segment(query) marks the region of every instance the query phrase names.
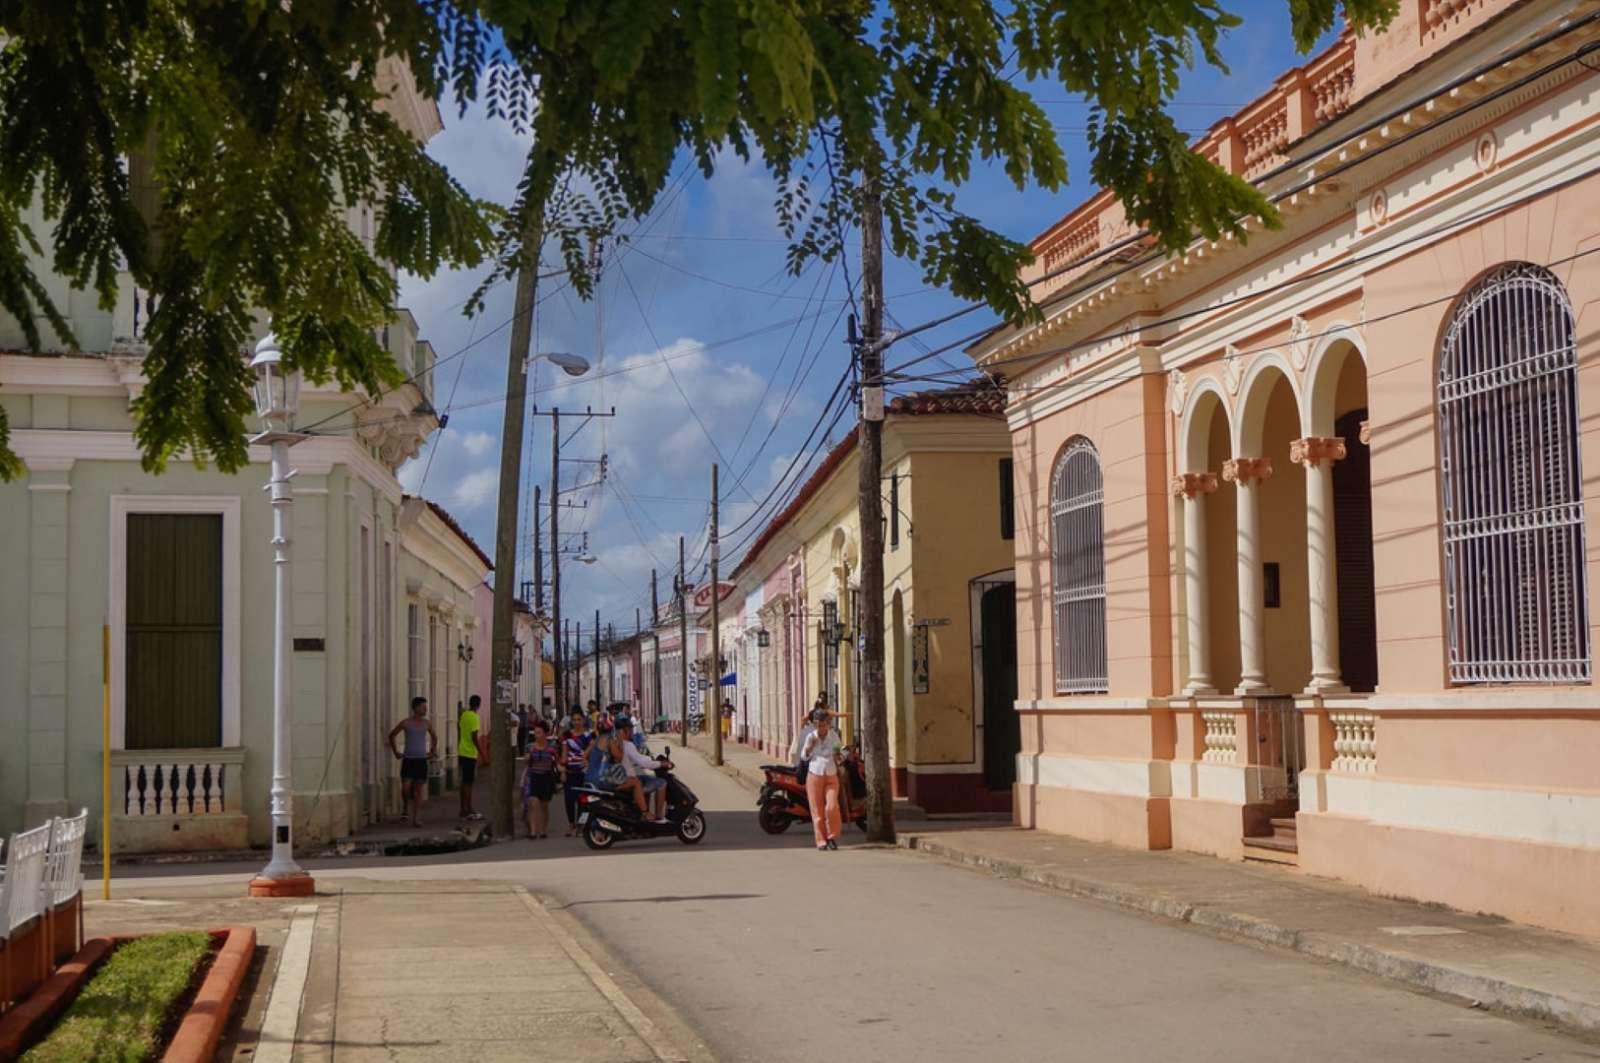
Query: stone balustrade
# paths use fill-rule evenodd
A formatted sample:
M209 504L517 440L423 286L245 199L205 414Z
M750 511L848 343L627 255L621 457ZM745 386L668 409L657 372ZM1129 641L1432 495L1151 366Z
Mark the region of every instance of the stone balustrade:
M1376 718L1373 714L1360 712L1333 712L1328 715L1334 730L1332 770L1352 774L1370 774L1376 771Z
M248 822L243 795L245 751L241 748L118 750L112 752L112 812L113 846L116 851L140 852L208 848L245 848L248 844Z
M1202 757L1204 763L1237 763L1237 750L1238 740L1236 715L1230 711L1203 711L1202 716L1204 727L1204 751Z

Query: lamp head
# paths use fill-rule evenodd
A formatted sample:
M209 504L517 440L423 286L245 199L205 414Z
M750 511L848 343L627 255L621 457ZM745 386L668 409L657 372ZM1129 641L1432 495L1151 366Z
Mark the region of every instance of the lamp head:
M566 352L545 352L543 356L567 374L574 377L581 376L588 372L590 368L590 362L581 356Z
M255 395L256 413L262 421L265 432L291 431L298 409L300 375L298 371L286 372L282 358L282 353L275 335L269 332L257 345L250 365L255 375Z

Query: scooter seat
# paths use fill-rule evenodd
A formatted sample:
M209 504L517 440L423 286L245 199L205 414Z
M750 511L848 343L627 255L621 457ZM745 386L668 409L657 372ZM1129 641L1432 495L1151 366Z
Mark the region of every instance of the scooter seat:
M776 772L780 774L795 774L797 770L794 765L784 764L766 764L761 766L763 771L767 771Z

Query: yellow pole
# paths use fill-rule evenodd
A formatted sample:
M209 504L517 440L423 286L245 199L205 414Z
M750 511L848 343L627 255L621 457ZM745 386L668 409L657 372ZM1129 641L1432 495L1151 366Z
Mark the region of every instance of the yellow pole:
M102 638L102 669L103 673L102 708L102 812L101 835L102 871L102 900L111 900L110 868L111 820L111 776L110 733L111 725L110 690L109 625L103 625Z

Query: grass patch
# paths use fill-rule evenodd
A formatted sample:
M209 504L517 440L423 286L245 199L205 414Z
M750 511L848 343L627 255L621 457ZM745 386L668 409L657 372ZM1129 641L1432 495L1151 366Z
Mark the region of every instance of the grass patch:
M191 985L197 968L213 948L209 935L199 932L159 934L122 943L93 977L48 1036L23 1056L23 1063L140 1063L158 1058L169 1013Z

